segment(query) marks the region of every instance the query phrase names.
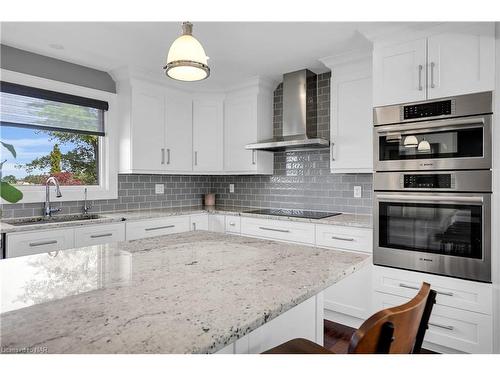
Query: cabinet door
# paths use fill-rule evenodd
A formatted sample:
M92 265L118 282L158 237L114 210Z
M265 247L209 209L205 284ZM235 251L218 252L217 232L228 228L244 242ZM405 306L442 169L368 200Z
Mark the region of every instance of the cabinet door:
M426 98L426 38L391 46L375 49L373 56L373 84L374 106L378 106L422 100Z
M331 173L371 173L373 169L373 146L372 135L373 131L372 118L372 79L370 74L360 74L334 79L332 87L332 117L331 140Z
M209 227L208 221L209 222L208 214L204 213L202 214L194 214L190 216L191 222L191 230L204 230L208 231Z
M248 171L252 171L256 169L256 150L246 150L244 145L257 142L257 96L251 98L241 98L230 100L225 102L225 121L224 140L225 146L224 165L224 169L231 172Z
M224 233L225 231L225 216L223 215L213 214L209 214L209 228L208 230L213 232Z
M223 169L223 104L222 100L194 100L193 105L193 170L201 172L221 172Z
M132 98L132 134L131 138L132 148L132 168L138 171L153 172L164 171L165 165L165 143L164 98L162 94L150 93L137 89L133 89Z
M336 283L324 291L324 297L325 319L330 320L346 325L358 328L370 315L374 313L374 308L372 305L372 289L370 288L373 268L372 264L367 264L364 267Z
M494 90L495 64L495 49L494 24L486 23L469 29L452 32L448 32L428 37L428 93L429 99L476 92Z
M178 95L167 95L165 105L166 132L165 163L167 171L192 171L193 166L192 159L193 155L192 150L193 150L192 111L192 100Z

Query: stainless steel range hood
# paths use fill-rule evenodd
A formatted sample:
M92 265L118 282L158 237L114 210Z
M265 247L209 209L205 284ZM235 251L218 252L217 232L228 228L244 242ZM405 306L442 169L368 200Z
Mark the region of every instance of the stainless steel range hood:
M246 145L245 148L251 150L280 151L299 151L329 147L330 141L324 138L318 137L317 118L317 75L307 69L285 74L283 77L283 131L282 135L256 143Z

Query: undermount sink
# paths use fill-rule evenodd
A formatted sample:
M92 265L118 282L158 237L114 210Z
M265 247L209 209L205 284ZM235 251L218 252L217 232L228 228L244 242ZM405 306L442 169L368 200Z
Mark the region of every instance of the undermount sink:
M102 216L95 214L86 214L88 215L80 214L75 214L73 215L69 215L53 216L49 218L41 217L25 218L4 220L3 222L10 225L17 226L34 225L55 223L70 222L74 221L89 220L98 219Z

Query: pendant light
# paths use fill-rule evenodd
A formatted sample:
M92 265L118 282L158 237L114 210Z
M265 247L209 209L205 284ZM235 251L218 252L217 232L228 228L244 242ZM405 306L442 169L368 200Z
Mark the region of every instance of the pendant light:
M210 75L210 69L207 63L208 58L202 46L198 40L192 36L193 24L189 22L183 22L182 27L183 32L181 36L176 39L172 44L168 52L167 63L164 67L166 75L173 79L183 81L197 81L205 79Z
M413 148L417 147L419 142L418 141L417 137L413 135L408 135L410 136L406 136L404 140L404 146L409 148Z

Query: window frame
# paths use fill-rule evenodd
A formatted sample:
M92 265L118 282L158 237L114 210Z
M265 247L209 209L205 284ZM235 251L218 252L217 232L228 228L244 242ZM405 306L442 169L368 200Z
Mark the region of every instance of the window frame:
M27 86L100 100L107 101L109 106L108 110L104 112L105 136L100 137L98 153L98 167L99 185L83 185L61 186L62 198L56 198L55 194L51 194L51 202L82 201L84 197L84 189L88 188L88 200L116 199L118 195L118 150L117 146L118 132L117 122L118 118L117 94L67 83L29 75L4 69L0 69L2 80ZM16 186L23 194L23 199L16 203L39 203L45 201L45 186ZM10 204L2 199L2 204Z

